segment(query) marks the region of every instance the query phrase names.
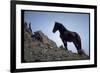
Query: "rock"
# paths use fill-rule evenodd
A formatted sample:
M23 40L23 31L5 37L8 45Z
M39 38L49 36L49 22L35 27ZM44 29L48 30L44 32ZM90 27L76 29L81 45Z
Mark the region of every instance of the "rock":
M27 27L27 23L25 21L24 25L24 29L28 28Z
M62 44L59 48L64 48Z
M31 23L29 23L29 26L25 21L24 26L24 31L30 33L32 34L30 35L34 34L32 32L31 26Z
M29 23L29 31L32 32L31 25L31 23Z
M43 43L43 44L47 44L49 48L57 47L56 43L51 40L45 35L43 35L45 34L40 31L36 31L35 33L34 31L34 34L36 38L37 39Z

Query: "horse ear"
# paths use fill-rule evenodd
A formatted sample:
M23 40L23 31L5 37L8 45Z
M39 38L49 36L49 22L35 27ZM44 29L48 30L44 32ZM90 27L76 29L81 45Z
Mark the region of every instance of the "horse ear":
M60 23L56 21L55 24L62 24Z
M56 25L59 23L56 21L55 24Z
M56 25L56 22L55 23Z
M55 21L55 24L59 22Z

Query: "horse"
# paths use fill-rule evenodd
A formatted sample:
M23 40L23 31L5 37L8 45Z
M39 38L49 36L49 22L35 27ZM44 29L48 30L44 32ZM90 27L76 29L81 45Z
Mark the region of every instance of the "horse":
M60 33L60 37L62 41L64 46L66 49L67 50L68 50L67 46L67 42L73 42L77 50L78 54L82 54L82 50L80 49L82 49L81 44L81 39L79 34L75 32L69 30L64 27L63 24L59 23L60 22L55 22L54 27L52 32L55 33L57 31L61 32Z

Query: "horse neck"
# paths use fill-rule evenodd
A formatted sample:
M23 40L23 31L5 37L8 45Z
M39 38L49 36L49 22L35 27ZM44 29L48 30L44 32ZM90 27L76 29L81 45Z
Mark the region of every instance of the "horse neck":
M68 31L64 26L60 26L62 27L59 27L59 31L62 36L66 30L67 31Z

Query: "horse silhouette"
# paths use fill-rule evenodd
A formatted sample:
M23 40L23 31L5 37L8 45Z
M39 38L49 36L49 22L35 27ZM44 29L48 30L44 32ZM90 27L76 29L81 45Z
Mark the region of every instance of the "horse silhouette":
M81 44L81 39L78 33L70 31L64 27L61 23L57 22L56 21L53 29L53 33L55 33L57 31L61 32L60 33L60 37L63 43L65 48L67 49L65 50L68 50L67 46L67 42L73 42L75 46L77 49L78 54L82 54L82 52L81 47L82 49Z

